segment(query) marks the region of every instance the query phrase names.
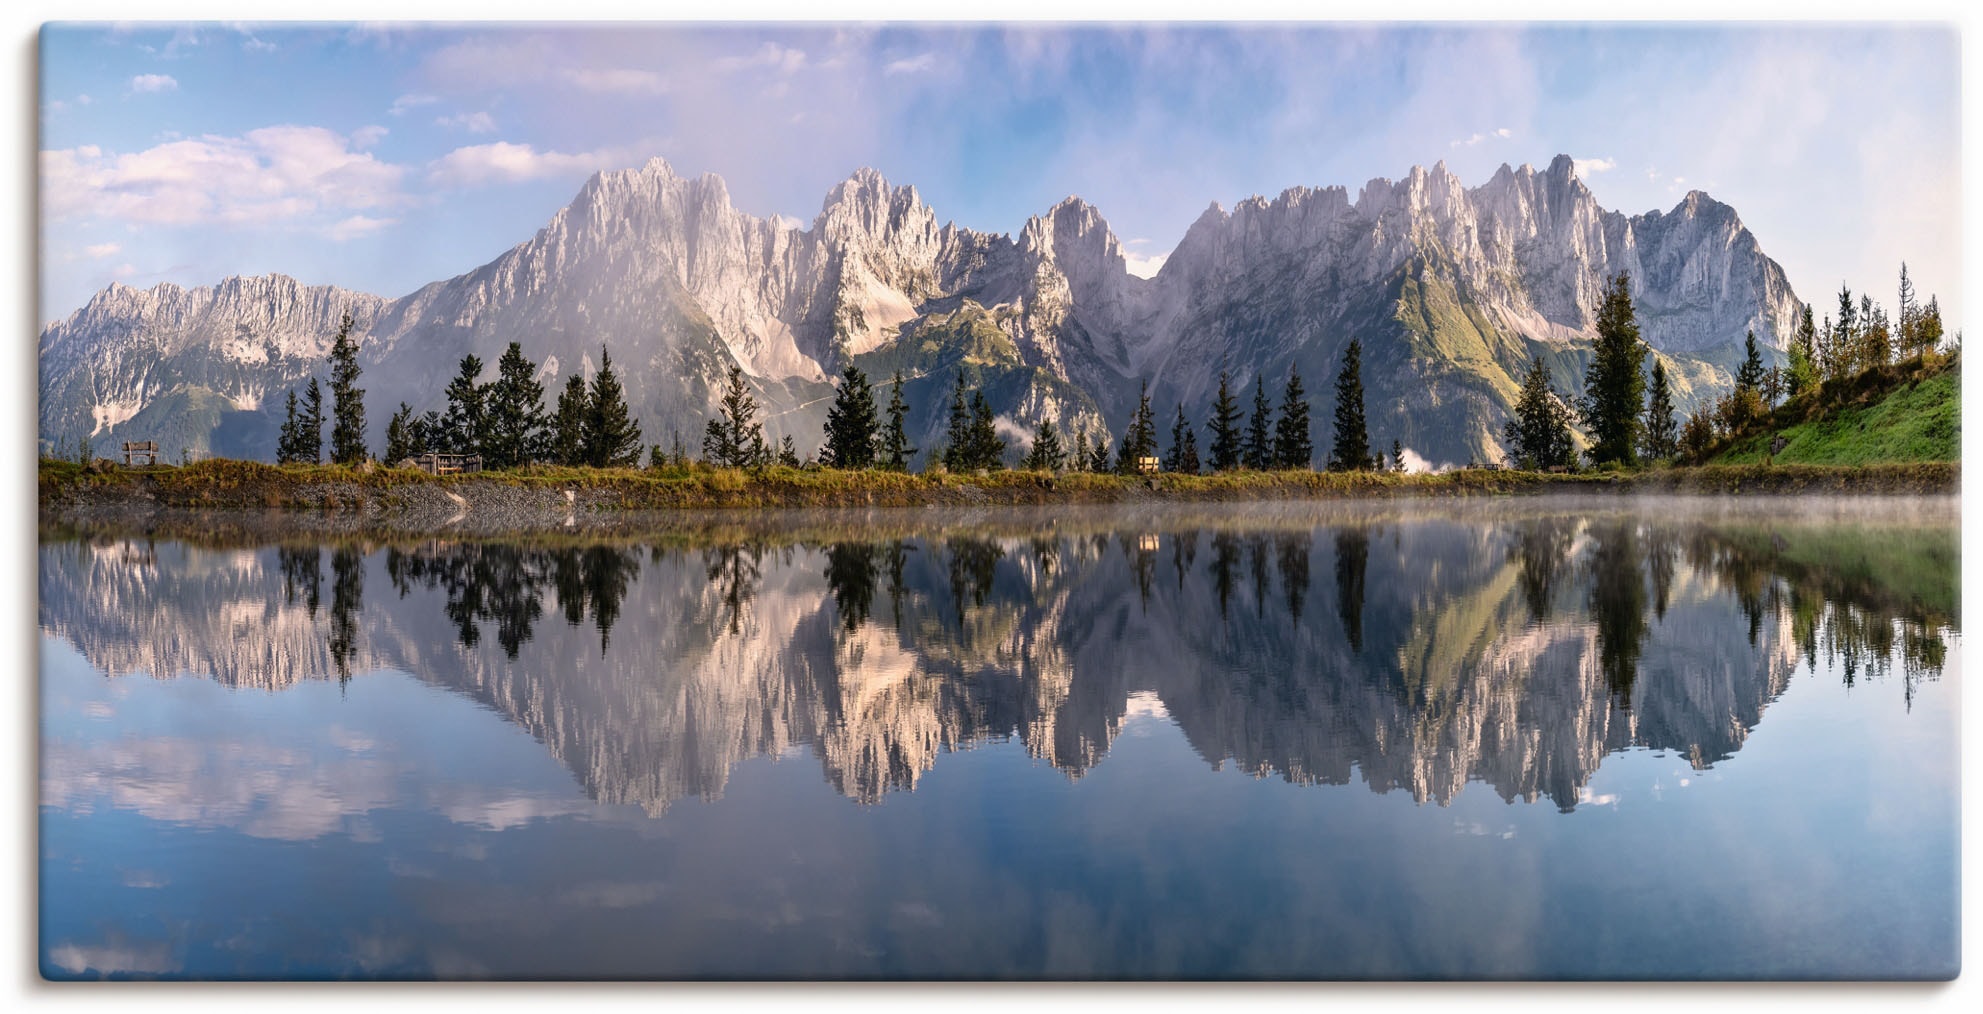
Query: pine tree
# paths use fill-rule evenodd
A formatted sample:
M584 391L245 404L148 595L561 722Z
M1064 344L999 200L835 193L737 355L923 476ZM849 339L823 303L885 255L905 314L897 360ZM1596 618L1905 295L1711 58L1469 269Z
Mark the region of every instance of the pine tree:
M569 378L558 400L550 422L550 459L568 468L585 464L585 421L589 411L589 392L581 374L575 371Z
M299 449L302 423L298 416L298 401L294 388L287 392L285 419L279 431L277 450L277 464L286 464L301 461L301 453Z
M1214 471L1227 471L1237 468L1241 463L1241 436L1239 425L1242 413L1229 390L1229 379L1226 370L1221 371L1218 393L1209 423L1212 440L1210 447L1211 464Z
M1570 413L1557 396L1549 380L1548 371L1541 357L1536 355L1532 360L1515 407L1514 417L1504 425L1504 441L1508 446L1509 459L1519 467L1529 470L1543 470L1571 465L1574 448L1569 428Z
M391 416L386 432L385 462L389 465L394 465L403 460L417 456L420 452L415 439L415 426L418 421L414 418L412 406L402 400L397 411Z
M1827 379L1841 379L1851 375L1854 371L1859 346L1858 313L1849 288L1843 285L1839 294L1839 317L1833 326L1823 370Z
M1275 465L1283 469L1311 469L1314 452L1311 436L1309 405L1298 369L1291 367L1280 416L1276 425L1275 448Z
M1189 475L1198 475L1203 470L1195 433L1195 428L1186 423L1183 436L1183 448L1177 472Z
M740 366L733 363L729 369L725 392L720 403L719 418L709 421L704 442L704 457L714 464L733 467L745 467L758 465L763 449L762 423L756 419L758 407L750 392Z
M795 443L791 435L787 434L782 437L778 454L778 463L788 468L799 468L802 463L797 453Z
M887 410L888 422L883 435L880 457L881 466L892 471L907 472L909 458L916 453L917 449L909 445L906 435L906 417L909 409L903 396L903 377L898 370L894 376L893 389Z
M1060 445L1058 433L1051 417L1043 417L1038 427L1028 455L1022 467L1034 471L1057 472L1066 465L1066 452Z
M1868 296L1861 296L1861 335L1859 359L1859 368L1863 370L1884 366L1892 360L1892 340L1887 312Z
M1944 328L1937 296L1932 295L1923 311L1917 335L1917 341L1923 353L1935 351L1941 344L1944 337Z
M331 372L331 390L334 420L331 437L331 454L333 462L349 466L362 463L368 456L365 440L365 416L362 391L356 385L361 370L357 362L357 342L350 336L355 322L347 310L342 316L339 330L330 354Z
M1076 443L1068 466L1075 471L1090 471L1091 454L1085 427L1077 435Z
M617 373L613 370L609 351L602 345L602 362L594 378L589 395L584 431L584 459L594 467L630 467L637 464L641 443L640 426L631 417Z
M968 470L998 471L1004 468L1005 439L997 433L992 410L982 391L973 391L971 408L971 421L967 438L969 451L965 465Z
M1619 273L1607 286L1597 316L1592 362L1587 373L1583 417L1593 439L1589 460L1599 463L1616 462L1627 465L1636 463L1644 399L1645 378L1643 364L1647 351L1636 323L1627 274Z
M1241 454L1243 463L1248 469L1263 470L1271 468L1274 458L1270 422L1270 410L1264 391L1262 379L1256 375L1256 389L1253 401L1253 411L1249 420L1245 444Z
M1401 441L1394 439L1392 451L1392 470L1401 473L1407 470L1402 456L1403 450Z
M1360 470L1366 467L1370 453L1360 372L1361 342L1353 339L1346 348L1337 381L1332 450L1327 466L1330 471Z
M1815 387L1819 380L1815 326L1812 308L1808 304L1803 308L1798 328L1793 337L1788 351L1789 369L1786 381L1788 397L1793 398L1804 391Z
M1921 311L1905 262L1902 262L1900 270L1896 328L1896 347L1909 357L1920 352L1919 337L1919 326Z
M967 465L971 453L970 440L972 419L963 370L957 374L952 405L950 409L946 443L942 460L946 469L955 472L968 470Z
M1656 357L1647 399L1643 444L1646 457L1653 460L1671 458L1677 451L1677 424L1668 376L1661 361Z
M1139 404L1123 437L1118 454L1117 471L1126 475L1139 473L1142 457L1154 456L1157 449L1157 439L1152 408L1149 397L1147 381L1143 381L1141 389Z
M322 455L323 395L316 378L312 377L306 387L303 402L303 408L299 421L299 431L296 446L296 460L314 464L320 463Z
M1097 439L1093 447L1088 460L1088 470L1097 473L1107 473L1112 471L1111 463L1110 442L1108 436L1105 431Z
M546 442L542 435L546 422L543 405L543 386L535 377L535 368L523 354L520 342L511 341L498 362L498 376L485 392L486 437L483 443L484 469L508 469L526 464L538 456Z
M456 454L481 453L486 421L486 389L476 381L484 366L478 356L467 354L460 361L458 373L446 389L447 406L440 443L442 452Z
M1745 359L1735 375L1736 389L1759 393L1765 373L1757 342L1753 330L1749 330L1745 337Z
M867 469L874 464L878 419L871 388L866 374L850 362L844 367L842 380L833 403L829 408L825 427L826 447L822 455L822 463L844 470Z
M1187 441L1191 439L1192 428L1183 411L1181 403L1177 408L1170 441L1170 448L1163 461L1163 467L1166 472L1179 473L1184 471L1184 458Z

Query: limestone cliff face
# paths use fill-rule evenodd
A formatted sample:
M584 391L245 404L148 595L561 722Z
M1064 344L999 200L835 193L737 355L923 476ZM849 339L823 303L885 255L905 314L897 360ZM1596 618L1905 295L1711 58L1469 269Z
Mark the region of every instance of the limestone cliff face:
M597 175L535 236L482 267L390 301L279 278L230 279L208 290L110 288L42 334L42 440L72 442L83 432L142 439L161 426L185 431L193 450L234 448L209 415L188 415L187 400L219 400L267 420L271 399L316 367L344 308L360 318L375 443L394 405L439 408L443 385L466 353L492 363L515 340L551 383L594 371L608 346L649 441L699 433L723 373L735 363L754 379L774 440L789 432L805 450L817 446L829 383L849 361L912 381L917 430L932 436L956 375L987 391L1016 444L1046 417L1066 431L1119 431L1146 379L1155 398L1201 418L1222 369L1243 387L1258 377L1277 387L1296 369L1319 398L1351 338L1361 338L1375 435L1404 441L1433 460L1498 456L1497 434L1529 356L1546 353L1573 387L1605 278L1629 272L1644 336L1673 362L1683 411L1729 382L1720 363L1748 329L1781 348L1802 305L1733 209L1695 191L1672 210L1630 217L1601 208L1562 155L1543 170L1506 168L1470 190L1441 164L1359 189L1300 187L1204 211L1153 279L1130 276L1119 241L1098 209L1073 196L1005 235L945 225L916 192L865 168L832 189L806 228L736 210L720 177L680 178L665 161Z

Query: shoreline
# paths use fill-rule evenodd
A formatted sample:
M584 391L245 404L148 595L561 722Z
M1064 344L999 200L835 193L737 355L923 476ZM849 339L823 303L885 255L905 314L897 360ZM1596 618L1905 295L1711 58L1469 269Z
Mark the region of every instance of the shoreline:
M69 463L43 463L38 487L39 527L201 531L486 535L538 533L627 533L712 525L748 528L794 511L862 516L881 510L941 509L948 513L1038 513L1035 508L1196 506L1208 520L1227 514L1273 515L1278 505L1307 504L1305 511L1364 516L1444 504L1471 511L1493 504L1616 509L1648 496L1731 505L1766 499L1823 496L1844 504L1893 498L1955 498L1960 488L1960 463L1865 466L1713 466L1567 475L1485 470L1418 475L1388 473L1244 472L1210 476L1131 476L1005 472L974 476L770 469L753 476L736 469L580 470L541 469L436 478L417 472L213 461L182 467L93 470Z

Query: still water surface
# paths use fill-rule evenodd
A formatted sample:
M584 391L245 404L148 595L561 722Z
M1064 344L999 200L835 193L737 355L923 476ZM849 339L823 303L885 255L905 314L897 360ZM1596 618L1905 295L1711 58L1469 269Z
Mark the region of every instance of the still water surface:
M1958 535L1951 501L1918 518L1815 519L1798 509L1712 515L1669 504L1637 509L1307 507L778 516L694 525L631 539L266 541L44 531L40 552L40 967L48 977L1949 977L1958 969Z

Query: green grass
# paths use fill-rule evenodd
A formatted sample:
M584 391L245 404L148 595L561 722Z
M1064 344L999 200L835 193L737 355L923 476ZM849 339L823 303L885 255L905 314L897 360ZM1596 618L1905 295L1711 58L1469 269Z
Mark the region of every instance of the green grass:
M1773 459L1775 463L1856 466L1880 463L1949 462L1960 461L1960 370L1958 362L1930 365L1906 364L1894 370L1894 376L1853 382L1845 391L1826 394L1825 403L1806 405L1795 402L1780 409L1769 427L1738 440L1710 460L1726 464L1756 464L1768 458L1771 439L1779 434L1789 441Z

